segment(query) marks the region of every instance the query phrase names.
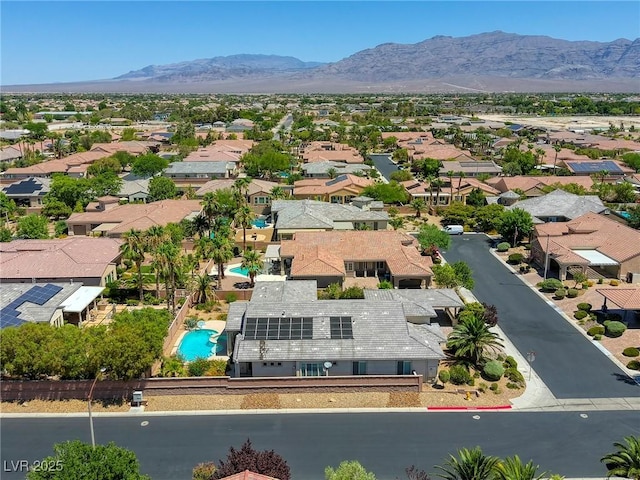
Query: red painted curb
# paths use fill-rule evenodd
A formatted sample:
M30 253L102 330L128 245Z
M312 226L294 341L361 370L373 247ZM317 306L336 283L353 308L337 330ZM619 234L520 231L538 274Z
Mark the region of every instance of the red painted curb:
M513 407L510 405L504 405L491 407L486 406L472 407L438 407L440 406L434 407L427 407L427 410L442 411L458 411L481 410L507 410Z

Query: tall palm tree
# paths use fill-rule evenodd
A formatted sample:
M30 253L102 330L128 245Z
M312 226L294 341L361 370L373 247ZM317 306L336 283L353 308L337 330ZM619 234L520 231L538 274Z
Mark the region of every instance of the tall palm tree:
M498 462L499 458L492 456L487 456L483 454L480 447L476 447L472 449L461 448L457 453L458 456L450 455L448 460L444 466L436 466L435 468L443 472L437 475L446 480L488 480L492 478L493 470Z
M439 202L440 194L441 190L444 185L444 183L440 178L436 178L432 183L436 188L436 204L437 206Z
M455 172L451 170L449 170L446 175L449 179L450 189L450 196L449 203L450 205L453 200L453 178L455 174Z
M252 177L244 177L242 178L237 178L234 182L233 187L232 185L232 190L237 193L237 197L239 205L246 204L247 200L247 195L249 186L252 181Z
M255 276L262 271L263 265L259 252L255 250L244 250L241 267L247 269L250 280L251 287L255 286Z
M554 176L556 172L556 166L557 162L558 154L561 150L561 146L559 145L554 145L553 147L555 152L554 165Z
M199 303L206 303L209 297L213 297L215 295L211 289L211 277L206 272L196 277L197 301Z
M428 184L429 188L429 201L428 203L429 207L433 206L433 188L435 185L434 181L435 183L436 178L434 176L430 175L425 178L425 182ZM437 205L437 200L436 203Z
M233 259L233 246L232 242L228 237L221 235L216 235L212 242L211 251L211 257L217 265L218 271L218 289L221 289L221 282L224 277L224 264L232 259Z
M410 202L410 207L415 210L416 214L416 218L421 218L421 214L425 209L426 205L423 199L419 198L417 198Z
M635 480L640 480L640 437L634 436L624 437L625 443L615 441L614 445L618 451L603 456L600 461L605 464L607 470L607 478L614 476L618 477L629 478Z
M490 349L495 350L503 347L501 340L497 333L491 331L483 319L476 316L470 316L462 319L459 324L455 326L447 339L447 348L452 351L455 357L468 360L475 366L480 366L485 356L485 352Z
M275 186L271 189L270 194L270 196L272 200L285 199L289 197L289 194L280 186Z
M167 307L168 310L173 311L175 310L175 306L174 297L175 293L177 276L179 268L179 262L180 248L176 245L169 241L165 241L157 247L158 255L158 261L160 265L163 278L164 278Z
M198 234L199 238L204 238L204 233L210 229L210 225L209 221L207 217L204 213L199 213L192 221L193 230Z
M139 298L140 302L144 300L143 293L143 277L141 268L145 257L145 240L141 231L133 229L125 233L123 239L126 241L119 247L124 257L132 261L136 266L138 274Z
M535 154L537 162L537 163L540 167L542 163L542 159L543 159L545 154L545 150L541 148L536 148L535 150Z
M458 172L458 180L457 193L457 197L460 198L461 183L462 181L466 176L465 172Z
M516 454L514 457L508 457L497 463L494 469L494 473L493 480L541 480L547 473L537 474L537 470L539 467L533 464L533 461L524 464Z
M206 218L209 226L209 235L211 232L211 225L213 224L213 220L218 210L217 200L213 192L207 192L204 196L202 202L202 210L201 214Z
M243 231L243 250L246 250L246 229L252 227L252 222L255 218L255 214L248 205L243 205L237 211L234 219L236 227L241 227Z
M327 173L330 179L334 179L337 175L337 169L332 167L327 170Z
M156 293L157 298L159 295L159 283L160 271L159 264L157 261L157 249L160 244L168 238L167 234L163 226L155 225L146 230L144 237L147 249L151 252L154 258L153 265L155 273Z

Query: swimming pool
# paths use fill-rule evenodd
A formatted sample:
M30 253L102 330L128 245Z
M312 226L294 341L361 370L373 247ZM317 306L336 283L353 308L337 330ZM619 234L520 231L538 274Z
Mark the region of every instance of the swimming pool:
M182 339L178 348L178 354L186 361L192 361L198 358L209 358L212 354L212 348L217 344L210 341L210 336L220 333L212 329L198 329L187 332ZM226 339L225 341L225 350L226 348ZM217 339L219 340L222 335Z
M618 212L618 214L622 217L628 220L631 216L629 212L623 211Z
M267 224L265 220L263 219L256 219L251 222L254 227L262 229L262 228L266 228Z
M248 271L246 268L242 268L240 264L232 264L234 265L229 265L225 270L225 274L228 275L241 277L246 278L250 277L249 276Z

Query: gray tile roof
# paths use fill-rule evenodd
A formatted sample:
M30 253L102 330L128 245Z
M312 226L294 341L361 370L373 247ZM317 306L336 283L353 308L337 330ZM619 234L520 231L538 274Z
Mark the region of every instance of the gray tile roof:
M317 301L317 282L314 280L288 280L286 281L262 281L256 282L251 298L251 302L281 302L286 303L300 301Z
M459 308L465 305L453 289L364 289L365 299L369 300L392 301L400 301L406 316L425 316L433 318L438 316L434 309L448 307Z
M604 212L607 208L597 196L593 195L577 195L558 189L549 194L520 201L506 208L510 209L519 208L528 212L534 217L541 217L560 216L572 219L579 217L589 212L598 213Z
M329 229L336 228L335 222L388 221L388 214L384 212L365 210L351 205L333 204L325 202L310 200L277 200L272 203L272 212L277 212L276 229L305 229L316 228Z
M54 313L67 298L82 286L82 283L49 283L2 283L0 287L0 309L4 308L23 294L27 292L37 285L42 286L50 284L62 287L62 290L49 299L45 304L39 305L29 302L22 303L17 309L20 313L19 318L29 322L40 323L49 323Z
M234 352L235 359L240 362L265 361L331 361L417 359L443 359L444 355L440 346L442 339L437 327L413 326L406 321L400 302L388 301L353 300L325 300L312 302L273 303L269 302L245 302L246 317L313 317L313 339L297 340L246 340L241 336L237 337ZM353 339L331 339L328 318L332 316L347 316L352 318ZM234 317L239 314L239 307L233 310ZM232 313L230 308L228 320Z
M168 168L164 170L165 175L178 174L205 174L209 173L224 174L229 170L233 170L234 166L233 163L227 162L219 162L196 161L192 162L174 162L170 164Z
M328 161L321 162L315 162L304 164L301 169L308 175L316 175L327 174L330 169L335 169L340 174L352 174L356 172L366 172L372 169L369 165L361 164L346 164L342 162Z

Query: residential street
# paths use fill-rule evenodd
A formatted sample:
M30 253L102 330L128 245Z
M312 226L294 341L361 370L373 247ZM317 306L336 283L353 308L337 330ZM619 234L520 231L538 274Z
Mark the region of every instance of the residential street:
M459 448L480 445L485 453L503 457L517 454L526 461L533 459L540 469L562 474L568 478L585 477L604 477L605 470L598 459L613 450L612 443L627 435L640 434L637 411L591 411L584 413L576 411L551 413L480 412L444 413L366 413L313 414L160 416L146 415L126 417L94 418L97 443L115 442L136 452L141 464L141 470L155 480L188 480L196 463L225 459L230 446L239 447L249 437L257 450L272 449L287 460L294 480L314 480L323 478L325 466L337 466L342 460L357 459L380 480L405 479L404 469L412 465L434 474L434 465L442 464L449 454ZM22 459L32 462L51 454L53 443L72 439L90 442L88 418L2 418L1 460L5 466ZM23 479L24 474L2 471L2 480Z
M496 305L499 316L499 325L524 357L530 351L536 352L533 368L556 397L560 399L575 398L640 397L640 387L551 306L492 255L489 249L491 241L486 235L463 235L452 238L452 247L443 254L448 262L465 261L473 270L475 282L474 295L481 301Z
M396 164L391 161L391 154L369 154L369 156L373 162L376 168L385 179L389 181L392 173L399 170Z

